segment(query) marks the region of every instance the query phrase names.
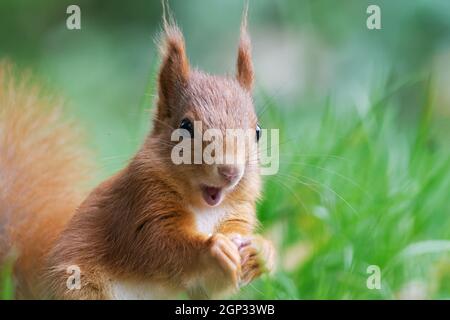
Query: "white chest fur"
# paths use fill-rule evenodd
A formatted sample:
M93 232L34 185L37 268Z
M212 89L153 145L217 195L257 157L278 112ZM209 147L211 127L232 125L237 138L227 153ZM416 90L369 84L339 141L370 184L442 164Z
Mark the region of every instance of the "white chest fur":
M129 280L112 280L110 284L110 291L111 299L118 300L151 300L172 299L176 299L179 292L174 290L155 282L145 281L142 282Z
M200 232L207 235L215 233L216 228L224 219L227 215L228 211L226 207L218 206L220 207L202 208L191 208L192 213L193 212L197 229Z

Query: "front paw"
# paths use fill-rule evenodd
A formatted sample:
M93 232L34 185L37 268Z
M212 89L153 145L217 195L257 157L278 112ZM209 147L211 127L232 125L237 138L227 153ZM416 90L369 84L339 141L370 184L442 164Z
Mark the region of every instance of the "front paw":
M216 283L224 281L226 286L230 286L234 288L238 288L240 280L241 268L241 257L239 253L238 248L229 238L222 234L219 233L211 236L208 240L208 249L206 253L206 259L208 264L212 265L213 269L218 270L221 274L216 274L214 279Z
M271 242L260 236L249 236L251 237L239 238L234 238L233 240L238 247L241 260L241 274L240 285L242 286L246 285L259 276L264 273L269 273L273 271L275 263L275 250Z

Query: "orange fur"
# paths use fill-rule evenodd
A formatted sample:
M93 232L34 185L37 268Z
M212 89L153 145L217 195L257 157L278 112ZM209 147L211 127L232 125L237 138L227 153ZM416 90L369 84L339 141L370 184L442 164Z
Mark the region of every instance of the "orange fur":
M243 18L241 26L241 33L239 45L238 49L237 70L237 78L240 84L245 88L250 91L251 91L253 84L253 78L254 76L253 71L253 67L251 55L251 43L250 38L248 34L247 27L247 7L244 12Z
M171 134L185 116L202 122L204 129L215 128L225 132L226 128L255 129L257 122L251 95L253 77L249 40L244 24L238 57L238 70L236 78L213 76L190 68L181 31L177 27L165 23L162 63L159 75L159 93L153 129L139 151L124 169L94 189L76 211L81 198L75 194L73 186L83 180L79 173L77 154L72 152L71 130L64 126L56 127L55 109L49 112L39 111L41 102L33 105L32 116L17 111L18 105L29 105L34 96L21 88L6 87L10 95L20 95L24 101L17 101L2 91L0 99L5 99L10 106L2 114L0 132L7 132L7 139L0 135L0 148L9 148L0 154L0 170L10 172L6 183L19 184L11 189L0 180L2 190L7 189L6 197L0 199L3 216L26 216L25 229L36 228L31 232L7 221L4 225L14 225L16 230L10 240L21 248L17 274L32 290L23 291L23 297L83 299L117 299L115 288L150 283L150 289L160 287L173 298L182 292L194 297L213 297L236 290L241 276L246 283L260 274L262 266L247 258L251 253L254 258L258 252L240 251L233 239L236 235L252 238L256 225L255 204L260 192L260 180L256 153L247 153L245 171L239 183L227 193L220 207L223 218L213 222L213 236L200 232L197 223L196 208L204 207L199 185L205 181L214 185L221 183L215 165L174 165L169 158L174 144L170 139ZM66 287L67 267L77 265L81 271L81 290L70 290ZM23 178L12 175L18 170L24 173ZM241 265L241 258L249 260L248 265ZM41 141L34 138L42 133L45 137ZM10 159L5 156L12 152L14 156ZM37 134L29 131L37 127Z
M14 254L17 258L15 269L18 297L32 297L40 295L35 285L45 263L43 258L53 245L56 238L70 219L85 194L83 192L84 186L89 179L87 174L89 167L86 154L80 146L78 132L72 124L61 120L61 101L44 98L41 90L30 81L30 77L24 74L20 83L13 76L13 68L4 61L0 65L0 262L9 254Z

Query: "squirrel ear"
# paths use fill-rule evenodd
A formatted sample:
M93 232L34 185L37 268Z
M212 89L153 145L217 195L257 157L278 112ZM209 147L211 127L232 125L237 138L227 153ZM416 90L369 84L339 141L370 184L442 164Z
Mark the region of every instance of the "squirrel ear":
M248 34L247 27L247 20L248 2L247 6L244 10L240 33L240 38L238 50L237 67L237 73L236 77L241 86L250 92L252 90L253 80L253 67L251 53L251 43L250 38Z
M174 25L170 25L164 20L164 31L162 45L160 46L162 58L162 64L159 73L159 97L164 105L171 105L171 99L176 98L177 93L181 87L185 85L188 79L189 73L189 63L186 55L183 35L178 27Z

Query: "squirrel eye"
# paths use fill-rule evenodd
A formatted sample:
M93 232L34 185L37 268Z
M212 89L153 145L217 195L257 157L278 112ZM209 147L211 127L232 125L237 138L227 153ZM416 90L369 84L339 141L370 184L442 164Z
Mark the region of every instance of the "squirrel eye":
M188 119L186 118L182 120L180 124L180 129L184 129L188 131L192 139L194 136L194 130L192 122Z
M258 142L260 138L262 133L261 128L259 124L257 124L256 129L256 138Z

